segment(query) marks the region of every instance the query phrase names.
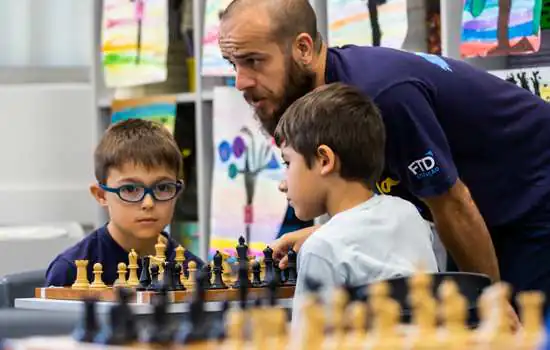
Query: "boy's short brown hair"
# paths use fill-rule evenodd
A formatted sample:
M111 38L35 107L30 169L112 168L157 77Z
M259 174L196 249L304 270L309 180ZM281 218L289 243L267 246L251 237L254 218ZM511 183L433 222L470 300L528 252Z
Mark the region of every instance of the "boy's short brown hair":
M110 169L120 167L129 162L143 166L149 169L156 167L166 167L178 175L182 166L182 157L176 142L172 135L162 124L142 119L128 119L111 125L104 134L94 153L95 169L95 175L98 182L104 184L106 183L108 175Z
M287 109L278 124L275 133L275 141L280 147L283 142L294 149L305 158L306 164L310 167L317 154L317 148L323 144L331 148L339 158L341 164L340 175L344 179L364 182L372 188L381 175L384 165L385 139L385 128L379 111L375 104L357 88L339 83L335 83L321 86L297 100Z

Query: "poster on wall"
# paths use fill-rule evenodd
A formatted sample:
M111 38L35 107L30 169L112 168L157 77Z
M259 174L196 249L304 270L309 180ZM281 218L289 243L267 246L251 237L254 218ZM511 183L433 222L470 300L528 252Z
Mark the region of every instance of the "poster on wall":
M168 45L168 0L104 0L103 4L101 49L105 83L107 87L113 88L134 86L165 81L167 77L167 70L166 66Z
M545 67L541 68L528 68L522 69L500 70L490 71L490 73L508 81L527 90L540 97L547 102L550 102L550 67Z
M395 48L401 48L406 38L408 28L407 5L407 0L327 0L327 7L328 31L328 42L330 46L341 46L349 44L372 46L381 46Z
M218 44L218 38L220 22L220 15L232 0L207 0L206 2L204 20L204 32L202 42L202 70L201 74L204 76L231 76L235 74L233 67L222 57Z
M120 100L114 100L112 103L112 109L111 122L114 123L132 118L141 119L145 119L157 122L163 124L173 135L175 126L177 101L175 96L152 96L150 97L144 97Z
M540 28L542 5L542 0L464 0L464 4L462 20L462 30L460 52L462 57L489 56L521 54L526 54L537 52L540 48Z
M273 144L273 139L261 131L259 123L255 120L253 109L243 100L242 93L231 87L218 87L214 89L213 124L214 160L211 201L211 220L210 257L218 250L227 254L234 256L239 237L243 235L249 246L249 255L263 256L262 250L276 238L284 218L288 203L285 195L278 190L278 186L284 175L284 168L279 149Z

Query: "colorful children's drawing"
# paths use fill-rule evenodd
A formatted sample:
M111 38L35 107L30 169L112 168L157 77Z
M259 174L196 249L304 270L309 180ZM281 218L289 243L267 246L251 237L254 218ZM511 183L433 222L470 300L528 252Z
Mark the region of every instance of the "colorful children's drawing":
M201 74L205 76L231 76L235 74L233 67L226 61L222 57L218 44L218 37L220 21L220 15L232 0L207 0L206 4L204 21L204 31L202 45L203 50L202 55L202 70Z
M168 0L104 0L103 11L102 36L102 58L104 70L105 83L107 87L125 87L165 81L167 77L167 70L166 66L168 45Z
M544 67L542 68L531 68L521 69L503 70L489 71L493 74L525 89L542 98L547 102L550 102L550 68Z
M460 49L462 57L523 54L537 52L540 47L540 29L542 0L464 0L464 7L462 21L462 35Z
M153 97L148 97L120 100L114 100L112 104L112 109L111 122L115 123L122 120L126 120L132 118L151 120L163 124L173 135L174 133L176 114L176 96L151 96Z
M328 41L330 46L341 46L349 44L398 48L402 47L406 37L408 28L407 7L407 0L328 0L327 5L327 14L329 26L328 33Z
M213 121L214 163L211 203L211 229L210 254L214 254L217 249L233 256L239 236L243 236L248 243L251 255L261 255L264 248L276 238L285 215L288 203L285 195L278 190L278 186L284 175L284 169L278 148L273 143L272 138L267 137L254 117L254 112L244 100L241 93L230 87L220 87L214 89L214 117Z

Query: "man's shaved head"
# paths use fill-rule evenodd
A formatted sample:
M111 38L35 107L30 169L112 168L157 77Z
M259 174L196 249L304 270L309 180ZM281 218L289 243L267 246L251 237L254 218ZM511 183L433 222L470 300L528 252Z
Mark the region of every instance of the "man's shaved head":
M220 17L222 22L227 19L234 16L245 12L259 14L258 10L263 10L262 13L269 17L269 22L274 40L283 44L291 42L301 33L306 33L311 37L315 44L316 51L320 50L321 42L320 35L317 30L317 24L316 15L311 5L308 0L233 0L224 11Z

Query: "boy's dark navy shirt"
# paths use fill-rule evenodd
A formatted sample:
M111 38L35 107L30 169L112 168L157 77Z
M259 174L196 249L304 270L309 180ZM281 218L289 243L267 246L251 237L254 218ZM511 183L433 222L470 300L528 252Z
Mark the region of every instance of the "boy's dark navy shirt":
M102 279L105 284L112 285L118 277L117 270L117 266L120 262L129 263L128 256L129 252L125 251L111 236L106 226L104 226L91 233L82 240L56 257L50 264L46 273L46 286L69 286L73 284L76 278L76 269L75 260L88 260L89 262L87 267L90 283L93 279L93 265L98 262L102 264L103 268L103 272ZM162 234L167 238L167 245L165 254L168 260L173 261L175 257L175 249L179 244L163 232ZM203 265L203 261L199 258L187 250L185 250L185 259L184 266L191 260L196 261L199 268ZM141 272L141 259L137 259L140 266L138 270L138 277Z
M422 53L414 54L386 48L345 46L327 50L326 83L341 82L358 87L372 99L380 109L386 128L387 137L385 173L378 185L378 190L405 198L416 204L425 218L431 219L429 212L417 198L436 196L448 191L459 177L469 189L476 204L490 229L519 220L525 215L533 212L550 198L550 105L532 93L513 84L460 61Z

